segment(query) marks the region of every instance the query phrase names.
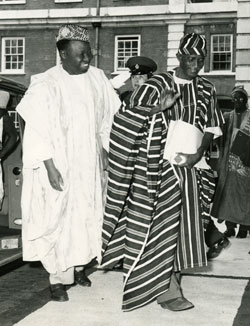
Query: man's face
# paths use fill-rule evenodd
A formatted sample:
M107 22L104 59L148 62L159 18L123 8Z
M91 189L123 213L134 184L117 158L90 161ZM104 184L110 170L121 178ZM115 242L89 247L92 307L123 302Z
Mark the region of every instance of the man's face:
M177 54L177 57L179 61L179 66L177 69L179 79L180 78L190 80L194 79L198 74L204 65L205 57L198 55L183 55Z
M244 112L247 108L246 106L247 100L246 96L245 96L240 92L235 92L232 96L233 106L234 104L234 109L235 111L241 113L239 112Z
M146 74L142 74L144 75L132 75L131 77L131 81L133 89L135 89L143 84L144 84L144 82L148 80L148 75Z
M74 41L70 41L65 49L61 51L61 56L63 68L70 74L75 75L85 73L88 71L90 62L93 57L91 50L90 44L88 42L78 41L72 40Z

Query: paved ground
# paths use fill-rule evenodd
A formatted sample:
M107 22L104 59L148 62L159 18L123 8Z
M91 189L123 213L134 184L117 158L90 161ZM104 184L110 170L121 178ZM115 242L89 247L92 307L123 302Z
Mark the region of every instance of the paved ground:
M20 260L5 266L0 269L0 326L11 326L32 312L41 307L48 302L49 294L47 274L40 264L25 264Z
M58 303L49 301L49 295L47 274L39 264L24 264L20 262L14 266L6 266L0 269L0 326L122 326L128 325L137 326L215 326L250 326L250 286L249 282L250 270L250 256L248 252L250 248L250 236L246 239L239 239L233 238L231 247L227 249L216 259L209 264L208 268L188 271L184 274L182 281L185 296L194 303L195 308L184 312L175 313L164 310L154 302L142 308L126 313L121 311L122 289L122 272L106 272L92 269L90 277L93 283L92 288L73 287L69 289L70 302Z

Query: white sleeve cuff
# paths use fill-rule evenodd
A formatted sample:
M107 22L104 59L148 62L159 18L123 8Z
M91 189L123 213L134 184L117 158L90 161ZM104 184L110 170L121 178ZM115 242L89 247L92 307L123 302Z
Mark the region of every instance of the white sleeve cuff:
M217 138L222 135L222 131L220 127L206 127L204 130L204 132L208 132L214 134L214 139Z

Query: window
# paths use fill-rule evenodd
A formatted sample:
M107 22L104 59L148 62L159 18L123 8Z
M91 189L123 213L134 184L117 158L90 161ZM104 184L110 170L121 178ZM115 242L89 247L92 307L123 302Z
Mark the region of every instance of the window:
M13 74L24 73L24 55L25 39L23 38L3 38L2 41L2 73Z
M211 40L211 70L214 71L232 71L232 35L228 34L222 35L224 34L212 35Z
M122 36L116 36L115 43L115 71L119 71L126 70L126 63L129 58L133 56L137 56L140 55L140 35L126 35Z
M26 0L0 0L0 5L3 4L25 4L26 2Z

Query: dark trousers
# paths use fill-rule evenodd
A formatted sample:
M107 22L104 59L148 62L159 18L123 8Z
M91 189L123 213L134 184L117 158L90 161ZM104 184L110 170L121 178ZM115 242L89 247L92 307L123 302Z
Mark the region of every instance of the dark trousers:
M224 234L219 231L215 225L213 220L211 219L205 231L205 242L208 247L210 247L212 246L219 241L224 238Z
M226 224L227 229L233 229L237 227L237 224L233 222L227 221L225 221L225 226ZM250 230L250 226L248 225L244 225L240 224L239 226L239 230L243 231L247 231Z

